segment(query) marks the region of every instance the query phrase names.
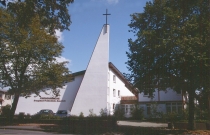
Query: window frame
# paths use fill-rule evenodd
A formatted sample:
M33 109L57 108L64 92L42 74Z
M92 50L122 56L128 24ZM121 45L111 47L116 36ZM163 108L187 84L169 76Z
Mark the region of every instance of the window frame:
M116 89L113 89L113 97L116 97Z
M113 82L116 83L116 75L113 75Z

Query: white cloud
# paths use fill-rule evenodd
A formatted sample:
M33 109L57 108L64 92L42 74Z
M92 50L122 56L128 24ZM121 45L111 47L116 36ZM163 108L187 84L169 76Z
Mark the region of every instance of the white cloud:
M106 1L110 4L116 4L120 1L118 0L108 0Z
M67 67L69 68L70 66L70 62L72 61L62 56L59 57L56 57L56 61L58 62L62 62L67 61L68 62L66 66Z
M56 61L59 62L69 61L68 62L72 61L62 56L58 57L56 57Z
M62 42L64 40L63 37L63 33L59 30L55 30L56 33L55 34L58 39L59 42Z

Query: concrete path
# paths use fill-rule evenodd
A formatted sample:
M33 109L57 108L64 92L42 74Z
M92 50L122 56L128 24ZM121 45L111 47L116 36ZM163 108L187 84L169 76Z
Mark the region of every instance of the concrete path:
M161 123L147 122L142 122L128 121L118 121L117 123L120 127L120 125L124 126L128 126L143 127L168 127L168 124L166 123Z

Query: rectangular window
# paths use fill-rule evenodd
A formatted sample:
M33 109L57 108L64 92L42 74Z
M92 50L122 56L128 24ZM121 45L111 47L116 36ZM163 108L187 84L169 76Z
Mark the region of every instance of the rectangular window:
M118 90L118 97L120 97L120 90Z
M116 77L117 76L113 75L113 82L116 83Z
M145 97L150 95L149 94L146 90L144 93L143 91L143 93Z
M113 97L116 97L116 91L117 90L113 89Z
M113 111L115 108L115 104L113 104Z
M125 112L127 115L128 111L128 105L125 105Z
M150 115L151 113L151 109L150 104L147 104L147 115Z
M166 103L166 113L176 112L177 113L181 113L182 111L182 103Z
M5 95L5 99L8 100L12 99L11 98L11 95Z

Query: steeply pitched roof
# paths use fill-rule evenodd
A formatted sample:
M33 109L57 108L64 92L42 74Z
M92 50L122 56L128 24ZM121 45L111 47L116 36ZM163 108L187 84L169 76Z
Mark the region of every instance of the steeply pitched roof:
M130 83L129 81L128 83L128 81L123 75L113 64L114 63L109 62L109 68L111 68L116 75L124 82L126 87L137 97L138 96L138 92L136 88L133 87Z

